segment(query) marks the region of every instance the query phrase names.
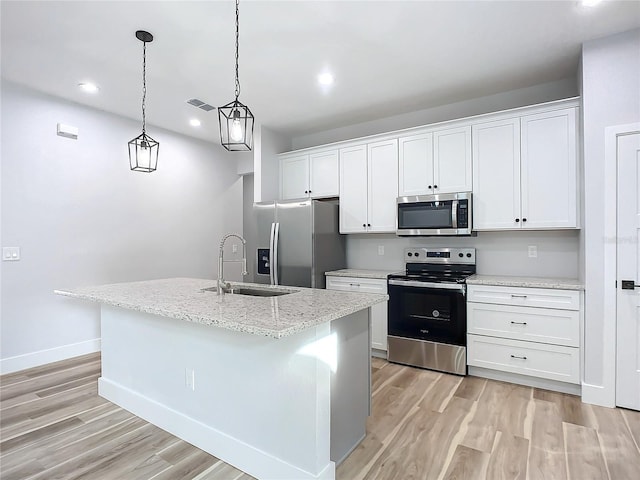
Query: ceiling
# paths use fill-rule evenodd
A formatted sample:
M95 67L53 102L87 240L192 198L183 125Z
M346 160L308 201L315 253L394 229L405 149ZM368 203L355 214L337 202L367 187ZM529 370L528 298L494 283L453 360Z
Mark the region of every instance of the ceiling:
M609 0L589 9L577 1L296 1L240 0L240 100L251 108L258 122L291 137L576 76L582 42L640 26L640 1ZM147 47L147 129L153 137L153 125L219 143L217 111L205 112L185 103L189 98L197 98L218 107L234 99L234 1L13 1L1 0L1 70L3 78L64 98L135 119L141 119L142 43L133 35L138 28L150 31L156 38ZM337 78L332 88L320 88L315 77L327 68ZM78 90L77 83L93 80L101 90L92 96ZM190 118L199 118L203 124L196 129L188 124Z

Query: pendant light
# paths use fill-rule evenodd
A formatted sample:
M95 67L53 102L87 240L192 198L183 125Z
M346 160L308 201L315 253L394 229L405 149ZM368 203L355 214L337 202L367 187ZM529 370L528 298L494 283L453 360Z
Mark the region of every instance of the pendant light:
M223 147L230 151L251 151L253 143L253 135L254 117L249 108L241 103L238 99L240 92L238 61L239 57L239 0L236 0L236 23L235 62L235 100L223 106L218 108L221 142Z
M132 140L128 144L130 165L131 171L152 172L156 170L158 157L159 143L146 134L146 117L145 113L146 91L146 44L153 41L153 34L140 30L135 33L136 38L143 42L143 85L142 108L142 134Z

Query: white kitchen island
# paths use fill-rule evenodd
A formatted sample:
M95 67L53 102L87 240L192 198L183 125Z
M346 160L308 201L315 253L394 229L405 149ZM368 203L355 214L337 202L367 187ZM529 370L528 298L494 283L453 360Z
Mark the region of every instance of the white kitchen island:
M215 280L175 278L55 291L60 295L101 302L102 375L99 381L99 395L259 479L335 479L335 466L364 438L366 419L370 411L370 333L369 306L388 300L385 295L350 293L294 287L255 287L295 290L287 295L268 297L227 294L223 296L202 289L215 287Z

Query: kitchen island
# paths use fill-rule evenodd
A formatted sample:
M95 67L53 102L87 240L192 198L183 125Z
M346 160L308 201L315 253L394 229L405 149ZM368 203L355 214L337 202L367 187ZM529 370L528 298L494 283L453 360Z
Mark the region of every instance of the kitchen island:
M351 293L293 287L252 286L278 296L258 296L235 294L216 295L213 280L177 278L61 290L57 294L101 303L102 375L99 381L99 395L259 479L335 479L335 465L342 461L364 437L366 420L370 410L370 332L369 307L388 299L385 295ZM252 284L231 284L248 288Z

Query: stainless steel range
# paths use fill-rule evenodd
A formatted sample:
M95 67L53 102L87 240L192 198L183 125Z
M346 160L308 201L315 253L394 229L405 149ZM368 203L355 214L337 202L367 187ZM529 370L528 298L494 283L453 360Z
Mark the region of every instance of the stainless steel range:
M405 249L406 273L388 275L388 361L463 375L466 375L466 278L476 273L475 248L425 248L414 247Z

